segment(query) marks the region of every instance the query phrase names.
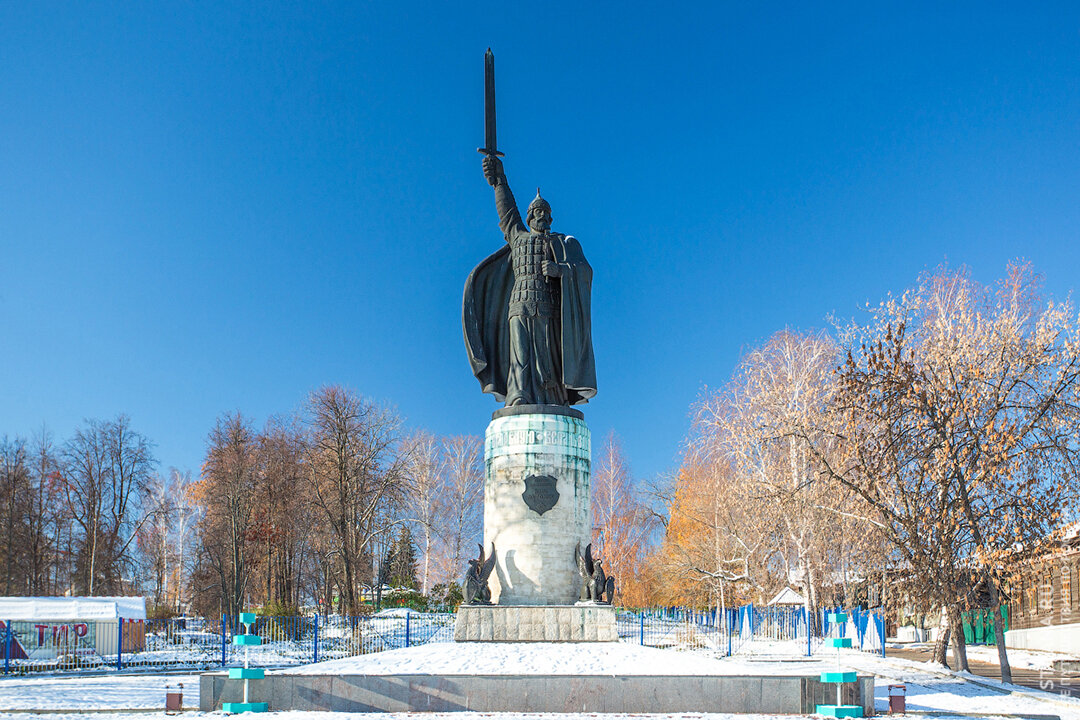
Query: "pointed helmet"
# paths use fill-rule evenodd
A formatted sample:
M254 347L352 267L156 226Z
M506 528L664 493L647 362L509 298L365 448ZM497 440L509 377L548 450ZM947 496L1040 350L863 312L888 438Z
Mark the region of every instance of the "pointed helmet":
M550 214L551 208L549 204L545 199L541 197L539 188L537 188L537 194L528 207L527 213L527 217L531 216L534 211L542 208L546 209Z

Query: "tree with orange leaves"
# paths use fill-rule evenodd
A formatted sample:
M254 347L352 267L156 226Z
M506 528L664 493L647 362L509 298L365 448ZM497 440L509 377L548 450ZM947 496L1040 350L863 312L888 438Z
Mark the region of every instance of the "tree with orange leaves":
M661 513L665 530L662 543L652 559L664 577L656 589L658 602L665 605L726 608L750 599L765 586L767 574L766 568L769 534L751 505L744 501L746 496L732 465L722 457L708 457L697 452L688 454L672 487L657 491L657 498L664 507Z
M630 468L623 453L618 437L612 432L607 437L593 466L591 481L594 557L603 558L608 575L616 577L616 589L622 605L641 606L648 604L647 591L641 579L641 564L654 524L652 515L640 500Z

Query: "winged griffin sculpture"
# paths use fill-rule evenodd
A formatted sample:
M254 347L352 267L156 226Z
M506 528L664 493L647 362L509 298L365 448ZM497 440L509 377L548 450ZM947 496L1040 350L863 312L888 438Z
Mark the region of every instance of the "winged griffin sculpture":
M496 552L493 542L490 556L485 559L485 553L483 545L479 545L479 559L470 559L468 563L470 567L466 574L463 584L463 596L464 604L471 605L486 605L491 604L491 593L488 584L488 579L495 566Z
M579 601L588 601L611 604L613 600L615 583L614 576L607 576L602 569L602 561L593 558L591 550L592 544L587 544L584 555L580 552L580 542L575 546L575 557L583 583Z

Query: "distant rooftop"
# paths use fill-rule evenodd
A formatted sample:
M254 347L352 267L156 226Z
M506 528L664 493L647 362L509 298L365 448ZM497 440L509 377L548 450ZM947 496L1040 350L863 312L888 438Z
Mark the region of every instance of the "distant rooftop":
M119 618L141 620L146 619L145 597L0 597L0 619L16 621L39 620L103 620Z

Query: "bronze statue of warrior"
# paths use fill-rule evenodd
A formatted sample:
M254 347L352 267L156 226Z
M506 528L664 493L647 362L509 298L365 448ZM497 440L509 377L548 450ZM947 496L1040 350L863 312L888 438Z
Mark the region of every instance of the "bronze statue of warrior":
M575 237L551 232L551 206L537 193L523 220L507 181L495 142L494 67L490 49L486 58L486 148L482 148L484 177L494 189L499 225L507 244L476 267L466 282L463 305L463 330L470 364L483 389L508 406L541 404L567 406L586 402L596 394L595 364L591 336L591 293L592 271Z

